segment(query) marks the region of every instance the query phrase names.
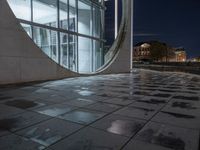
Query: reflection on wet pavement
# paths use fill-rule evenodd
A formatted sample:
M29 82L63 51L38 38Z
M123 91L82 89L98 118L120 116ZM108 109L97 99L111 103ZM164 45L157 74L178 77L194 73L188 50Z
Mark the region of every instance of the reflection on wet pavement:
M9 101L5 102L6 105L15 107L23 109L34 108L32 107L41 106L45 104L34 102L34 101L20 100L12 100L14 101Z
M71 112L60 116L59 118L70 121L77 123L84 124L88 124L95 121L96 120L104 116L104 113L100 112L85 110L76 110Z
M200 125L200 77L182 73L160 72L134 69L132 73L126 74L101 75L97 76L73 78L30 85L25 85L9 87L0 89L0 150L40 150L44 149L49 150L143 150L198 150Z
M170 126L167 125L150 122L145 128L141 130L136 138L139 140L141 140L150 143L157 144L161 146L169 148L173 150L190 150L197 149L198 147L198 145L192 145L196 142L189 138L194 137L198 138L198 134L194 131L190 129L187 129ZM187 135L188 134L190 135Z

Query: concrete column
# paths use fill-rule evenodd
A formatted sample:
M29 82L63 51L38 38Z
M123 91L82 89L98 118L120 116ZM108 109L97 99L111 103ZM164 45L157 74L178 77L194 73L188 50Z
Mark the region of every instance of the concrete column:
M118 30L118 0L115 0L115 38L117 38Z
M121 73L130 72L132 68L132 55L133 35L133 0L122 0L123 4L123 9L122 20L117 37L113 45L110 49L106 56L107 63L101 68L97 71L101 74L104 73L104 74L113 73Z

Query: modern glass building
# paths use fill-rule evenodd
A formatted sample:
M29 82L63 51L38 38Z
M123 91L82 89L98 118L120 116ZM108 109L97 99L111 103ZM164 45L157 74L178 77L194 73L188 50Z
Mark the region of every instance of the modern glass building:
M7 0L11 8L23 27L27 33L32 39L49 57L62 66L76 72L84 73L93 72L104 64L104 56L103 52L104 38L104 4L103 0Z

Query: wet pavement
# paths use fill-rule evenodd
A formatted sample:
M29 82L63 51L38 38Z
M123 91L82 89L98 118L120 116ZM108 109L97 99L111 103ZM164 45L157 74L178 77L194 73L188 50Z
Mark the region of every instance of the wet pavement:
M161 72L142 70L137 69L128 74L105 75L86 77L74 78L35 84L5 87L0 88L0 150L96 150L199 150L200 132L200 76L188 74L180 73Z

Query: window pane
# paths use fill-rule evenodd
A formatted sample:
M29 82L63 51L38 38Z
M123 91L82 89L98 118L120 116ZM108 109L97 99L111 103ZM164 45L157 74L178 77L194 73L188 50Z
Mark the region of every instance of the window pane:
M31 26L30 25L21 23L22 26L29 36L32 37L32 33Z
M74 71L78 70L77 69L77 36L73 35L69 35L69 69L73 70Z
M58 51L57 32L51 30L38 27L33 27L33 35L34 41L44 52L45 53L51 58L55 61L58 62Z
M102 57L103 59L103 53L101 47L101 43L99 41L93 40L93 44L94 56L93 55L94 59L94 63L93 61L94 65L93 63L94 68L94 72L95 71L102 66L103 62Z
M30 0L8 0L8 2L10 6L16 17L22 19L30 21L31 19L31 5Z
M68 4L67 0L59 0L59 5L60 11L59 9L60 13L60 28L65 29L67 30L68 28Z
M78 50L79 59L78 57L79 67L79 72L83 73L84 72L91 72L92 68L92 54L91 39L86 38L82 37L79 37L78 40L78 44L79 52Z
M76 26L77 22L77 16L76 11L77 9L76 4L76 0L69 0L69 30L72 31L77 31L77 24Z
M46 1L42 0L33 0L33 22L34 22L50 26L55 27L57 27L57 0Z
M61 54L60 59L61 59L60 64L65 67L68 68L68 63L69 65L68 60L68 34L64 33L60 33L60 49L61 53L59 54Z
M101 30L100 32L101 28L101 12L100 8L99 8L95 6L93 8L93 35L94 37L98 37L99 39L100 36L100 34Z
M89 3L85 3L81 1L78 1L78 32L82 34L91 35L92 32L91 31L92 28L91 27L92 18L90 17L92 16L91 13L91 4Z

